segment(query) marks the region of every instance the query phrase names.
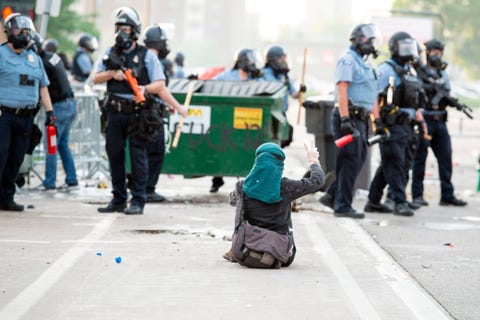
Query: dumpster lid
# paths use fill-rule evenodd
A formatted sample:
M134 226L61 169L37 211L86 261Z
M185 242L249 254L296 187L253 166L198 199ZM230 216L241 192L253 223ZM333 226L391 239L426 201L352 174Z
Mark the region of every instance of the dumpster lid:
M199 80L177 79L172 79L169 83L169 89L172 94L186 94L189 86L190 82L194 81L194 93L198 93L222 96L270 96L283 89L285 85L279 82L259 81L232 81L210 80Z

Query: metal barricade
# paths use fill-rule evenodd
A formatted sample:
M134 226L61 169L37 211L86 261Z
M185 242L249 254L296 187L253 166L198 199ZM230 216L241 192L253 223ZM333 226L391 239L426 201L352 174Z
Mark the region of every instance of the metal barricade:
M75 97L77 104L77 114L70 131L69 144L77 171L77 175L82 178L87 179L94 177L97 172L102 172L105 176L109 176L109 168L107 159L104 151L105 143L104 137L101 133L100 120L100 112L97 101L98 95L93 93L76 92ZM33 161L31 170L43 181L43 178L38 171L38 166L45 166L45 144L43 142L36 148L32 156ZM44 122L45 114L43 110L38 114L35 122L38 123L39 128L44 132Z

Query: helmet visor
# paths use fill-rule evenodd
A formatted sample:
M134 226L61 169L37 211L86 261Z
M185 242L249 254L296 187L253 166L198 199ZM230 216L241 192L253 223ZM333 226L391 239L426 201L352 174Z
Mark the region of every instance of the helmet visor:
M415 40L410 38L399 40L398 41L398 55L401 57L410 57L408 56L414 57L418 57L418 49L417 44Z
M119 24L130 24L130 22L126 20L122 21L120 16L125 15L135 24L138 26L142 25L141 24L138 14L133 8L127 7L121 7L116 9L113 13L114 19Z
M377 48L381 46L382 44L383 37L379 30L378 29L374 24L366 24L361 27L361 31L366 39L365 41L372 39L372 44Z
M17 16L10 22L11 24L11 28L14 29L27 29L33 32L35 32L35 28L31 19L25 16Z
M93 51L94 51L98 50L99 46L98 41L96 37L92 37L90 40L90 47L89 49Z

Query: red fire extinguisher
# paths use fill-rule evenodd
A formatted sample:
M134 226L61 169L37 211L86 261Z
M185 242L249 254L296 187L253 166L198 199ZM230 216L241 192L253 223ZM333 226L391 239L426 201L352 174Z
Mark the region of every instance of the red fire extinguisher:
M48 154L56 154L57 150L57 135L56 126L54 125L49 125L46 127L47 135L47 149Z

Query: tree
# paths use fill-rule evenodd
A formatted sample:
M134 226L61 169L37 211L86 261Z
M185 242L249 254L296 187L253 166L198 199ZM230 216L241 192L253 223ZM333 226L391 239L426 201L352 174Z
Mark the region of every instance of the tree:
M476 78L480 78L480 66L476 61L480 55L480 19L477 18L480 11L480 1L462 0L464 1L440 0L394 0L394 9L407 9L417 11L429 11L437 13L441 15L445 22L445 29L440 32L446 42L446 48L450 53L450 55L454 61L465 68L470 76L474 76Z
M70 8L75 1L76 0L62 0L62 3L59 17L50 17L49 20L47 32L47 38L54 38L58 40L60 44L59 50L67 53L71 55L73 54L77 46L76 40L81 33L89 33L97 37L99 36L99 32L93 21L95 15L82 16Z

